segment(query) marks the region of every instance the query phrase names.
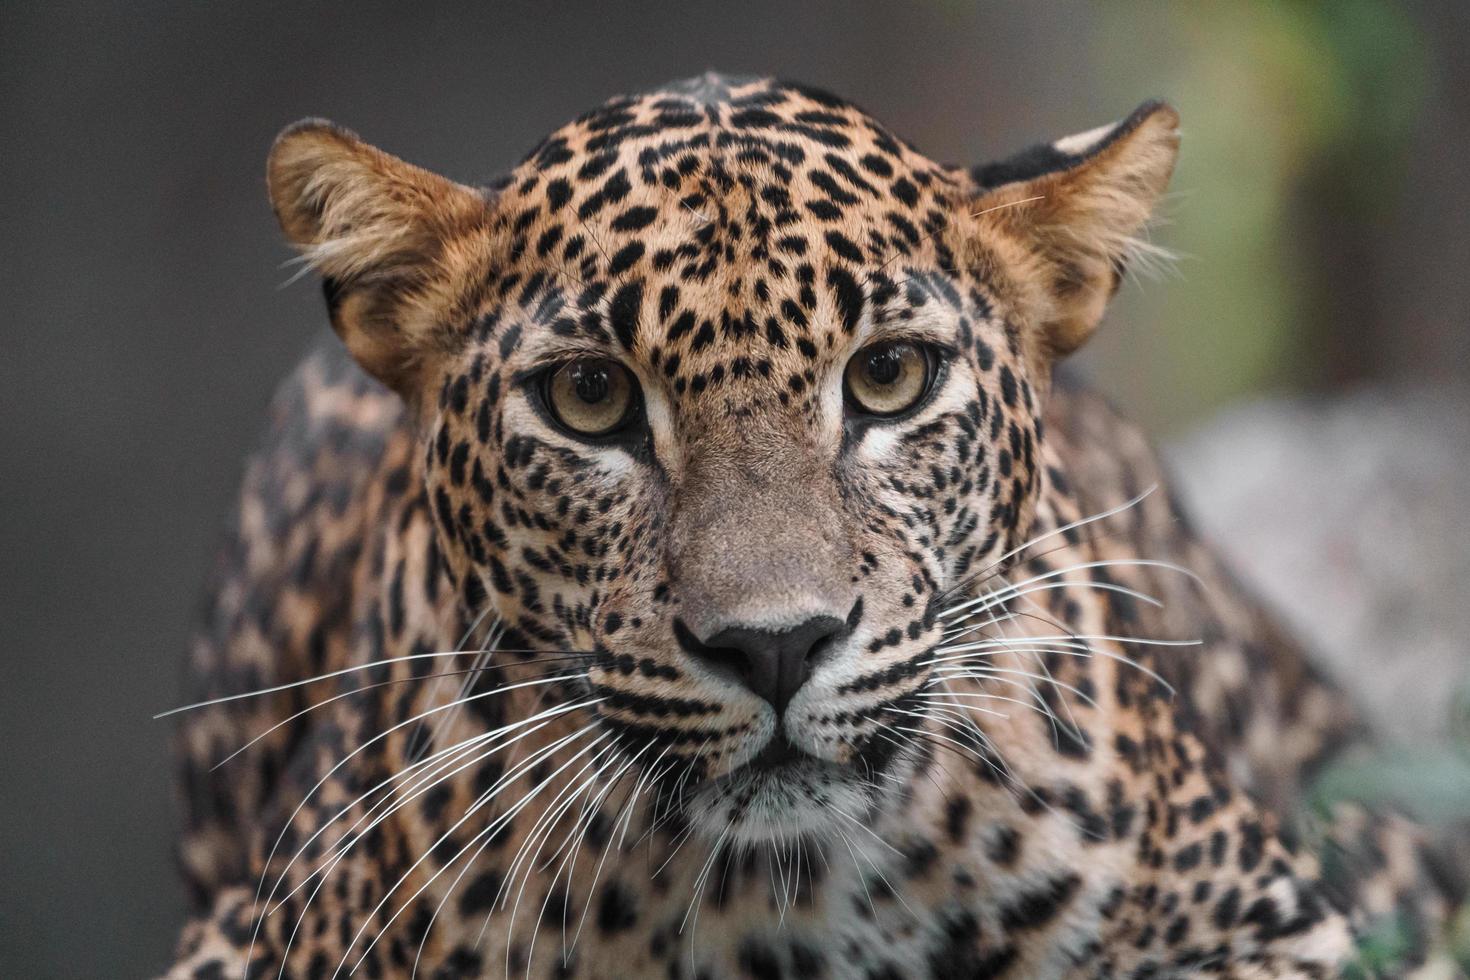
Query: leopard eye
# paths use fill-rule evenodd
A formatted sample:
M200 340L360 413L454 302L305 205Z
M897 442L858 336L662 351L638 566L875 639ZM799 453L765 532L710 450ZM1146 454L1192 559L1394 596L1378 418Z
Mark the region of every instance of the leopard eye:
M618 430L631 420L638 404L636 381L626 367L610 360L589 358L572 361L550 371L545 383L545 401L556 421L571 433L586 437L606 436Z
M925 345L901 341L874 344L860 350L850 360L845 371L845 393L850 406L860 413L881 417L897 416L916 406L928 393L933 383L938 362L934 351Z

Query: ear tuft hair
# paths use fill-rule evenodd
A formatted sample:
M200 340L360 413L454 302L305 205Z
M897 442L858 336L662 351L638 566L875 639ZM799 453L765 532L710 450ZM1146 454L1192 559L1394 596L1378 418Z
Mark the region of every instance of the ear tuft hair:
M353 132L322 119L304 119L286 128L276 139L268 158L267 179L271 201L285 235L323 276L343 282L370 275L391 275L400 264L414 262L437 235L449 231L470 211L483 207L483 200L473 190L405 162L361 141Z

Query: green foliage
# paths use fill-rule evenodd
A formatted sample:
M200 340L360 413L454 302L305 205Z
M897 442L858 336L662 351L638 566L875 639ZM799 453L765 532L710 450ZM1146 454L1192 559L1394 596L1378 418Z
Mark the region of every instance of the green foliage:
M1322 856L1324 877L1330 882L1345 872L1340 862L1351 860L1337 848L1322 841L1320 832L1338 802L1356 802L1373 806L1394 805L1433 825L1464 827L1470 820L1470 724L1470 690L1462 690L1455 716L1457 729L1450 745L1438 750L1399 747L1387 748L1366 757L1341 762L1325 769L1310 789L1306 834ZM1399 975L1396 966L1415 945L1418 925L1400 913L1372 923L1359 942L1358 959L1344 970L1343 977L1365 978ZM1461 974L1470 974L1470 903L1453 912L1447 934L1446 954Z
M1368 758L1342 762L1327 768L1312 787L1312 805L1324 813L1337 801L1355 801L1373 805L1398 803L1423 819L1437 824L1470 818L1470 760L1462 745L1438 750L1393 748L1381 751Z
M1412 938L1412 925L1401 915L1393 915L1374 923L1363 936L1359 937L1356 961L1343 966L1343 978L1369 978L1391 976L1397 972L1399 966L1414 949Z
M1311 329L1323 320L1314 307L1318 277L1347 271L1318 269L1310 238L1314 231L1298 204L1307 188L1339 212L1332 219L1367 225L1396 206L1404 189L1402 164L1428 90L1429 71L1418 26L1390 0L1322 0L1290 3L1118 3L1104 7L1096 44L1098 74L1114 92L1109 101L1124 106L1158 94L1170 98L1182 112L1184 149L1160 239L1183 256L1179 279L1159 288L1127 290L1092 356L1108 377L1127 380L1125 407L1158 429L1181 426L1244 394L1313 378L1324 358Z

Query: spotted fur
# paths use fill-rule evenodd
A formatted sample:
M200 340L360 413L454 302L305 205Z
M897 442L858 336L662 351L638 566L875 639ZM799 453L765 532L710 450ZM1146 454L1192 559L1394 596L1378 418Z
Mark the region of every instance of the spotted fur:
M1389 916L1414 924L1401 969L1426 962L1456 885L1404 819L1348 807L1318 825L1298 821L1304 779L1360 736L1356 714L1190 532L1141 436L1089 393L1052 379L1055 361L1085 341L1132 258L1177 153L1176 114L1153 102L1117 124L970 170L933 163L848 102L793 84L709 76L609 103L552 134L492 187L469 188L405 164L320 121L288 129L271 153L270 194L286 234L323 278L337 343L314 353L277 398L267 445L254 459L188 674L201 707L182 713L183 862L196 907L170 977L362 975L620 977L1329 977L1353 956L1354 938ZM537 372L579 355L618 360L642 387L643 421L610 440L586 441L559 429L538 397ZM722 628L785 629L816 615L840 624L782 714L699 651ZM855 352L886 337L923 342L944 353L932 395L905 417L874 421L844 409L841 373Z

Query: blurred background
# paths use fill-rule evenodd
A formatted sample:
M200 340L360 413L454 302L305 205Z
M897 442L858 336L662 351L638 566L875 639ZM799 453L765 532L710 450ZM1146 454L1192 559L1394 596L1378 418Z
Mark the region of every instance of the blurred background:
M398 155L470 182L508 167L546 131L610 95L713 69L794 77L854 99L938 160L976 162L1120 117L1149 96L1171 99L1184 116L1184 153L1157 239L1183 256L1172 273L1128 285L1079 366L1162 441L1204 526L1349 681L1398 741L1391 764L1333 776L1360 789L1376 780L1438 812L1466 813L1470 782L1455 735L1462 722L1470 619L1464 481L1470 470L1470 179L1470 6L1459 0L1234 3L928 2L544 3L167 4L6 3L0 17L0 252L0 619L7 668L0 680L0 972L5 977L143 977L165 965L183 907L171 851L174 823L167 724L149 716L178 702L178 671L204 568L272 389L325 323L319 292L308 282L284 289L287 257L264 197L263 160L275 131L302 115L327 115Z

